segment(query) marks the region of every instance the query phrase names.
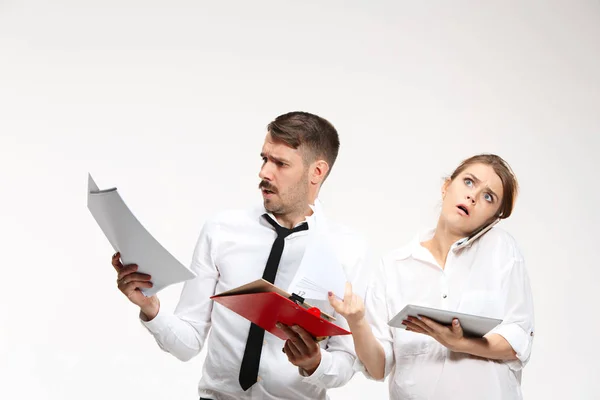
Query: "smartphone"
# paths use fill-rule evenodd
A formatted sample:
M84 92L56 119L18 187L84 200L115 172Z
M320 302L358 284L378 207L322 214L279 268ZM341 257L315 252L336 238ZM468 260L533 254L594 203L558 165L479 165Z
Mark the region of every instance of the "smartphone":
M460 249L465 247L487 232L495 225L500 221L500 217L489 224L483 226L474 232L468 237L463 239L456 245L455 249Z

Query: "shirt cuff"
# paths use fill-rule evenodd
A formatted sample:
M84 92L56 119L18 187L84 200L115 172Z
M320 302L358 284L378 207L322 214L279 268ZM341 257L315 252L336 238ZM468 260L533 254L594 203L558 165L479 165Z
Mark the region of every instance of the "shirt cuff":
M141 317L141 311L140 314L140 321L142 325L148 329L151 333L156 335L165 329L169 326L168 319L169 321L168 315L161 311L163 309L161 308L156 316L152 320L148 321L144 321Z
M508 324L501 324L488 333L491 334L498 334L508 341L512 348L515 352L518 359L516 360L504 361L512 369L517 371L523 368L528 361L530 352L531 345L533 338L533 331L527 332L515 323L510 323Z
M319 365L312 375L308 375L306 371L300 368L299 369L299 374L303 377L302 382L310 383L319 387L324 387L321 383L321 379L330 368L332 364L332 355L327 351L321 349L321 361Z

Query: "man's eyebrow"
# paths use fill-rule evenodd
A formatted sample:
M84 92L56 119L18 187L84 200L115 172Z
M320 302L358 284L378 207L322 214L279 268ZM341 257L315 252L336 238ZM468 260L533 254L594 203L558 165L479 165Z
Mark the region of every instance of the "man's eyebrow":
M262 152L261 152L260 156L262 157L260 158L268 158L276 162L279 162L289 164L289 162L287 159L278 157L272 155L268 155Z

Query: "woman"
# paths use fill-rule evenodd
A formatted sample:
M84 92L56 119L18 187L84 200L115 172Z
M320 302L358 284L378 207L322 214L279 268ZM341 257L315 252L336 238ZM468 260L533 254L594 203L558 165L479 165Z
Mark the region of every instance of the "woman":
M464 160L442 187L443 206L436 228L420 235L408 245L385 256L368 289L365 302L352 292L349 284L343 303L330 295L330 302L336 311L346 318L351 329L358 358L357 368L362 370L369 379L382 380L393 372L389 385L391 399L455 399L492 400L521 399L521 371L530 358L533 336L533 300L523 258L513 238L507 232L495 227L467 245L459 248L458 244L482 227L511 215L518 189L516 179L505 161L496 155L483 154ZM403 322L407 329L390 328L387 324L407 303L501 319L502 323L482 338L466 338L457 319L448 327L423 317L414 316Z

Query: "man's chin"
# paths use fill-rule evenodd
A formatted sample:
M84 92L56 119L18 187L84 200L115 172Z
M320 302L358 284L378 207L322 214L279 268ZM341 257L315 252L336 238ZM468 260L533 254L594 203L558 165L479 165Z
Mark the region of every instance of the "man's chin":
M264 207L267 211L271 213L275 213L277 212L279 208L277 204L270 199L264 199L263 201Z

